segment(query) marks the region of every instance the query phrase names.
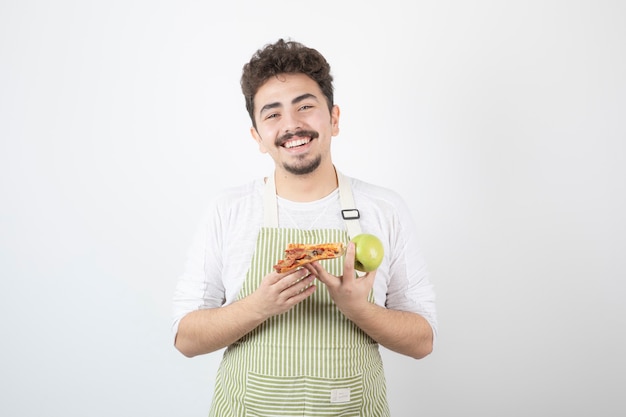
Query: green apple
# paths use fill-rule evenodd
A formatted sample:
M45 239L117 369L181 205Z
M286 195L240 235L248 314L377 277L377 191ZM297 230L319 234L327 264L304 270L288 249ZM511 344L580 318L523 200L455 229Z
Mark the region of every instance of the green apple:
M383 260L384 250L382 243L379 238L374 235L364 233L356 236L351 240L355 245L355 269L362 272L368 272L373 271L379 267Z

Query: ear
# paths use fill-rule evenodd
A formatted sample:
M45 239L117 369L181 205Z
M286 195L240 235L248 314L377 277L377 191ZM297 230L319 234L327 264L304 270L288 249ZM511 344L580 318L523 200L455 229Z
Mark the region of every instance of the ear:
M267 153L267 149L263 143L263 141L255 127L250 127L250 132L252 137L257 143L259 147L260 152L263 153Z
M340 110L338 106L334 105L331 111L331 120L332 136L337 136L339 133L339 126Z

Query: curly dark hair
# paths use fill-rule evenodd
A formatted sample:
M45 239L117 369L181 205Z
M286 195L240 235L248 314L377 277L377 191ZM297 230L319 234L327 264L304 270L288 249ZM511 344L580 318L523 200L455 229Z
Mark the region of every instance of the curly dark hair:
M254 116L254 97L261 86L270 78L279 74L300 73L304 74L316 81L325 97L330 111L334 105L332 77L329 64L323 56L316 50L294 41L287 41L280 39L274 43L266 45L255 53L249 62L244 65L241 80L242 91L245 98L246 108L252 121L253 126L257 128Z

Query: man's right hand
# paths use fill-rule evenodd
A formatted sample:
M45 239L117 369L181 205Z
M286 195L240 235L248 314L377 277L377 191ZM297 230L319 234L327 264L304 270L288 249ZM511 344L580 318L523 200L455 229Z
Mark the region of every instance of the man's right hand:
M247 297L250 307L259 314L264 320L270 317L281 314L289 310L295 305L301 302L310 296L315 292L316 287L313 283L315 276L310 274L305 268L285 273L279 273L274 271L265 276L256 291Z
M190 357L211 352L227 346L239 339L269 318L287 311L314 293L317 287L313 283L314 277L305 268L291 272L285 273L271 272L265 276L257 289L250 295L227 306L193 311L185 316L180 322L175 343L176 348L185 355Z

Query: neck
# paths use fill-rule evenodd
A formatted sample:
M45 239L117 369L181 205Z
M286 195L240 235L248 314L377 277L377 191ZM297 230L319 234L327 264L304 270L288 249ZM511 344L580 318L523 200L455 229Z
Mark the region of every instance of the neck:
M288 200L299 202L306 202L318 200L328 195L338 187L336 171L334 167L331 163L329 166L325 167L320 166L316 171L306 175L295 175L283 170L276 170L275 175L276 191L277 195Z

